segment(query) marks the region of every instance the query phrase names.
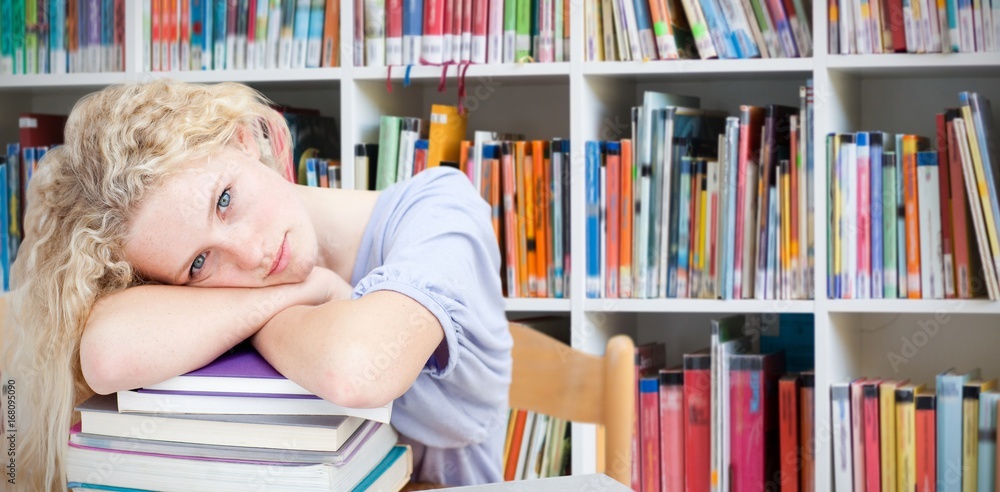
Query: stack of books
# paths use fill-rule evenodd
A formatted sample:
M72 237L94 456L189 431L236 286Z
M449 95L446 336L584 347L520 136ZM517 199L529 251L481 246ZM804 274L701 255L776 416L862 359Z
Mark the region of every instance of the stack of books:
M241 344L202 368L155 385L111 395L96 395L77 407L82 420L71 429L67 457L68 488L75 490L243 491L252 486L268 486L283 490L321 491L334 490L398 490L409 481L412 470L412 450L407 446L398 444L398 434L389 424L392 404L372 409L345 408L319 398L278 373L249 345Z

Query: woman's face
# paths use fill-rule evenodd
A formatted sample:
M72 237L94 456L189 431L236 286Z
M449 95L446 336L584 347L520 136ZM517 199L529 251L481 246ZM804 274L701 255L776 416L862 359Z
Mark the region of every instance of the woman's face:
M293 185L260 162L255 153L231 144L210 158L185 163L179 172L167 178L162 186L150 192L133 219L125 249L128 261L144 276L159 283L208 287L256 287L304 281L317 261L317 238L306 210Z

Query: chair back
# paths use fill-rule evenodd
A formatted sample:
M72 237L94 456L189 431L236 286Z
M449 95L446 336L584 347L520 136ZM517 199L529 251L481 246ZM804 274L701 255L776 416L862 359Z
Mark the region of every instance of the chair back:
M618 335L609 339L603 356L592 355L571 347L547 335L522 324L510 323L510 329L513 339L513 368L509 399L511 408L533 411L572 422L596 424L603 427L605 434L603 449L598 449L598 464L604 463L603 469L597 469L626 485L631 486L632 448L632 437L635 415L635 391L634 344L630 337Z

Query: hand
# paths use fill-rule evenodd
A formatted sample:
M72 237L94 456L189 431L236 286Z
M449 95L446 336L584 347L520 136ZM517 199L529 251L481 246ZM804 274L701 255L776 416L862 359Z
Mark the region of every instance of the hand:
M333 300L350 299L353 289L350 284L333 271L322 267L314 267L307 278L301 283L292 285L298 294L295 298L300 299L300 303L306 305L319 305Z

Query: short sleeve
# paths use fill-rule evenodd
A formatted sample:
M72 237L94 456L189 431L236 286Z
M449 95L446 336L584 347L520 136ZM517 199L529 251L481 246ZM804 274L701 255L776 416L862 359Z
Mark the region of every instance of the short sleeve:
M404 184L385 191L370 224L371 237L362 239L362 252L368 255L364 262L372 268L363 273L356 268L355 298L381 290L395 291L414 299L430 311L439 320L444 332L444 346L429 360L413 387L396 402L393 421L403 434L432 446L453 447L483 440L494 430L498 409L506 410L510 376L510 339L500 281L500 253L490 217L490 208L476 192L466 176L451 168L436 168L420 173Z

